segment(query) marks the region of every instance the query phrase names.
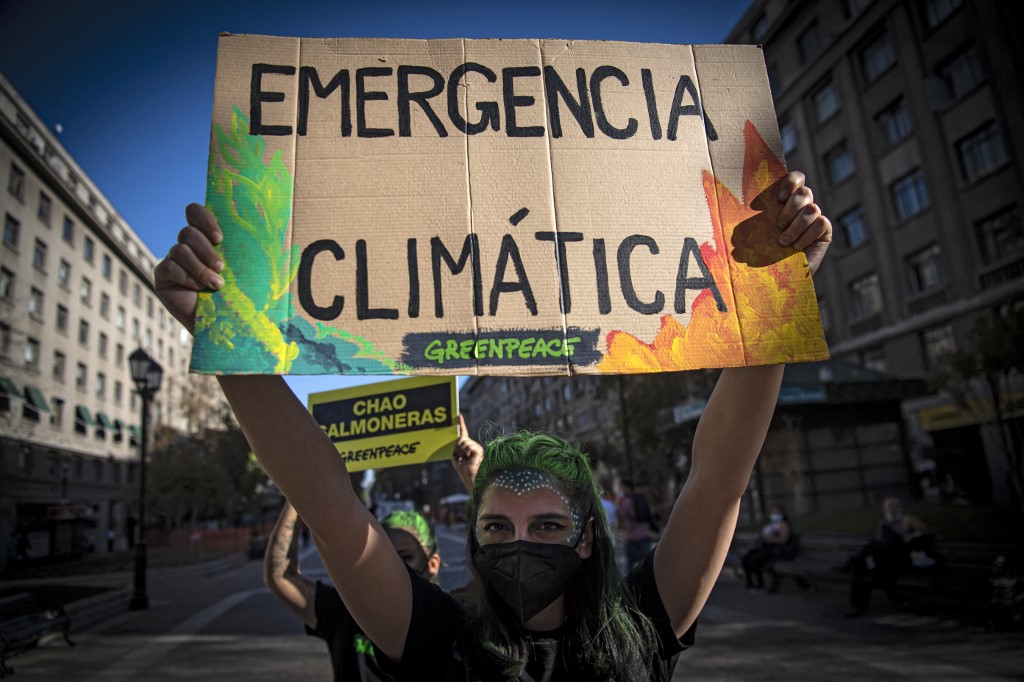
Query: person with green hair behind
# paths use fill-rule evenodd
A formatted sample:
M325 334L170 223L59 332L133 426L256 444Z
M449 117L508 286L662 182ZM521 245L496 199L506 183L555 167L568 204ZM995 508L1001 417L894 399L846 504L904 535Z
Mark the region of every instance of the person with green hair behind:
M264 581L271 593L303 622L307 634L322 639L327 643L335 679L368 682L384 681L390 678L378 668L372 643L358 627L334 587L319 580L314 582L302 574L299 565L296 525L301 522L294 508L286 502L269 536L263 564ZM380 523L400 557L411 570L431 581L437 576L441 563L436 537L428 521L415 510L399 510L388 515Z
M668 682L680 652L693 641L695 624L725 560L749 478L771 422L782 379L783 365L723 369L698 423L691 449L691 470L667 520L657 547L623 580L615 570L609 534L586 456L562 439L540 434L514 434L491 441L477 473L470 502L469 556L480 596L478 610L469 609L401 561L383 527L360 502L334 445L280 376L218 376L219 382L259 462L308 525L345 607L372 643L381 669L398 680L519 681L598 680ZM166 307L188 330L194 329L197 291L223 287L223 262L214 246L224 238L211 212L193 203L186 211L187 225L155 272L155 290ZM832 225L821 213L801 173L791 172L778 183L778 243L804 251L813 276L831 240ZM456 449L477 448L466 433Z

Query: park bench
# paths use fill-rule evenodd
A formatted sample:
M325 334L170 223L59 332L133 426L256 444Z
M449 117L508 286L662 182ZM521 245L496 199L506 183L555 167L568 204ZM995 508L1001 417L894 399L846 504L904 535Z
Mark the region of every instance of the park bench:
M67 636L71 621L62 607L48 608L41 608L35 596L27 592L0 599L0 677L5 677L14 671L6 663L6 659L34 647L42 636L49 633L60 632L69 646L75 645Z
M994 563L998 557L1014 557L1020 550L1010 545L979 542L954 541L938 538L935 549L942 560L933 566L912 568L895 579L895 584L901 594L916 602L954 609L958 611L980 609L987 612L995 608L993 574ZM839 570L849 557L858 552L867 542L867 538L847 535L807 534L802 536L800 553L795 559L775 561L773 583L776 590L783 579L790 578L803 588L809 585L831 585L844 588L849 585L850 575Z

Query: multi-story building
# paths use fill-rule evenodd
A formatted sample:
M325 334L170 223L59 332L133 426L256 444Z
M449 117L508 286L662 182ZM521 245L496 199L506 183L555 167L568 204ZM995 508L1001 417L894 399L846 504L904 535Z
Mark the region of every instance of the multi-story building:
M969 348L976 318L991 311L1020 316L1024 286L1024 165L1024 88L1024 59L1016 28L1024 24L1021 3L980 0L756 0L733 29L726 43L762 43L788 167L804 171L819 203L836 227L834 245L815 282L823 323L833 356L904 379L928 377L950 351ZM969 414L938 395L905 404L913 444L966 487L992 486L997 497L1005 495L1006 459L998 432L983 413ZM1017 386L1016 415L1019 424L1024 414L1024 387Z
M138 495L139 428L141 405L130 376L127 357L140 346L162 365L165 378L151 406L151 424L186 430L187 411L179 409L184 396L199 379L188 375L191 338L156 300L151 275L157 259L10 84L0 74L0 218L4 223L0 252L0 536L30 541L34 556L108 550L108 530L114 530L114 546L122 548Z

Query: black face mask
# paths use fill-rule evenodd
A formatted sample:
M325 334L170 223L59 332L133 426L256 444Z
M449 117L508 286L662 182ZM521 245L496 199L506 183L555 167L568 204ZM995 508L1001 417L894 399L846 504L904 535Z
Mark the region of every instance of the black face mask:
M566 545L519 541L481 546L473 561L486 585L494 590L519 618L524 623L539 613L565 591L566 587L581 567L582 561L574 548Z

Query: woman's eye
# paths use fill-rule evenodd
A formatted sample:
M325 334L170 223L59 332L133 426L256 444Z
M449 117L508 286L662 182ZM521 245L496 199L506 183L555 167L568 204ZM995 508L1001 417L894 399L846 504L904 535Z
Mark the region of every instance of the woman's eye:
M483 531L493 533L497 532L501 532L505 530L505 526L502 522L493 521L488 523L483 526Z
M555 521L546 521L541 524L540 530L547 531L557 531L565 529L567 527L563 524Z

